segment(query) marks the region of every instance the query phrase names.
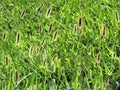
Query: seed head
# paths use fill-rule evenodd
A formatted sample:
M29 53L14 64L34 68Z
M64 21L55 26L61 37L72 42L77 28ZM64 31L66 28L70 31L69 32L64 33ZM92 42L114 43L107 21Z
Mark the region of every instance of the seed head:
M53 69L54 71L55 69L55 63L54 65L56 58L57 60L57 54L54 54L51 61L51 65Z
M47 11L46 13L46 17L49 18L51 14L52 10L52 6L50 6Z
M38 29L40 34L41 32L42 34L42 31L43 29L41 24L40 24Z
M19 80L19 73L16 69L15 74L15 81L18 82Z
M89 54L90 56L92 52L91 48L92 50L92 46L90 45L87 49L88 56Z
M42 46L43 47L46 42L46 39L44 37L43 39L40 46Z
M51 61L55 61L57 57L57 56L56 52L53 56Z
M2 90L7 90L6 81L4 79L2 82Z
M8 66L9 64L9 60L7 56L4 57L5 61L5 65Z
M46 58L43 62L43 67L46 66L47 62L47 60Z
M111 66L109 70L108 75L112 75L113 71L114 71L115 67Z
M34 45L32 44L29 49L29 56L30 58L33 54L34 50Z
M80 32L81 34L83 31L83 18L81 17L79 17L78 22L78 24Z
M107 28L105 24L102 24L101 29L101 38L103 38L107 37L107 31L106 30Z
M96 56L96 63L99 64L101 60L101 52L99 52Z
M2 39L4 42L6 40L7 34L6 32L3 32Z
M40 55L41 55L41 54L43 50L44 46L39 46L37 50L37 54Z
M117 52L115 52L117 51L113 52L112 57L115 58L117 57Z
M21 36L19 32L17 32L16 39L16 45L18 45L19 47Z
M20 19L23 19L26 13L26 10L23 10L20 16Z
M56 41L57 40L58 30L56 30L53 35L53 41Z
M41 3L37 10L37 12L41 12L41 10L44 5L44 3Z
M110 89L110 85L109 80L108 80L104 82L104 90L109 90Z
M112 58L116 58L117 56L117 47L113 47L114 52L112 54Z
M49 34L52 32L53 24L52 22L49 27L49 31L48 29Z
M120 22L119 15L118 11L116 9L115 14L115 18L117 22Z
M40 45L37 50L37 54L40 55L41 54L43 49L46 42L46 39L44 37Z
M73 27L74 33L76 36L78 33L78 28L77 24L74 24L74 29Z

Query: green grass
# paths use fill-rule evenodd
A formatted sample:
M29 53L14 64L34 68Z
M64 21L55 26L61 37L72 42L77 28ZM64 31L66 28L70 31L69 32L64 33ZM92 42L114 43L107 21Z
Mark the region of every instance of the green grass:
M117 80L119 84L120 76L120 0L43 0L25 0L0 0L0 54L0 90L115 90L116 86L117 86L116 82Z

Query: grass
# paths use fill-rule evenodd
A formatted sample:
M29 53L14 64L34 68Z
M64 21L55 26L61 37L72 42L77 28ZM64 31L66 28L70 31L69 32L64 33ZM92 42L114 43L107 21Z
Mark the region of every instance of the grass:
M119 86L120 80L120 18L120 0L58 0L22 0L1 0L0 5L0 59L0 89L3 90L114 90Z

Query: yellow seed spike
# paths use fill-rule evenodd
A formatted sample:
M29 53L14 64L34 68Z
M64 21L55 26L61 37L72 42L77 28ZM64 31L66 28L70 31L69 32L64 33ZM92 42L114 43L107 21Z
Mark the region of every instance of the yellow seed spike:
M91 48L93 47L90 45L87 49L88 56L89 54L90 56L92 52Z
M96 56L96 62L98 65L101 61L101 52L99 52Z
M115 58L117 57L117 52L113 52L112 57Z
M16 69L15 76L15 81L18 82L19 80L19 73Z
M37 50L37 54L40 55L41 55L42 51L44 47L45 46L39 46Z
M44 47L45 42L46 44L46 39L44 37L40 45L37 49L37 54L40 55L41 54Z
M120 22L119 15L118 11L116 9L115 14L115 18L117 22Z
M53 72L56 70L55 63L56 58L57 60L57 54L54 54L51 60L51 66L53 70Z
M109 80L108 80L104 82L104 90L109 90L110 86Z
M46 17L48 17L49 18L51 14L52 10L52 6L50 6L47 11L46 13Z
M27 90L36 90L36 85L32 85L28 87Z
M107 37L107 35L106 28L107 28L105 24L102 24L101 29L101 38Z
M49 31L48 29L49 34L52 32L53 24L52 22L49 27Z
M57 54L53 54L55 55L53 56L51 61L55 61L57 57Z
M21 36L19 32L17 32L16 39L16 45L18 45L19 47Z
M3 32L2 39L4 42L6 40L7 34L6 32Z
M8 57L5 56L5 65L8 66L9 65L9 61Z
M26 10L23 10L20 16L20 19L23 19L26 13Z
M74 29L74 34L77 35L78 33L78 28L76 24L74 24L73 31Z
M83 18L81 17L79 17L78 22L79 30L80 28L80 33L84 32L83 31Z
M46 66L47 62L47 60L46 58L43 62L43 67Z
M34 50L34 45L32 44L29 49L29 56L30 58L33 54Z
M114 71L115 67L111 66L109 70L108 75L112 75L113 71Z
M41 10L44 5L44 3L41 3L37 10L37 12L41 12Z
M53 35L53 41L56 41L57 39L58 32L57 29Z
M2 90L7 90L6 81L4 79L2 82Z
M39 33L43 33L42 32L43 29L41 23L39 26Z
M42 48L46 42L46 39L44 37L41 43Z

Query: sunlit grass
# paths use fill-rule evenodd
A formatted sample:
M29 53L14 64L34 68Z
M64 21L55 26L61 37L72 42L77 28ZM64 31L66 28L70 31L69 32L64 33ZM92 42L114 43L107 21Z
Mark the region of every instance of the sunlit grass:
M115 90L119 87L120 79L120 18L120 6L120 1L118 0L71 0L23 0L25 1L17 0L5 0L0 2L0 56L0 90Z

